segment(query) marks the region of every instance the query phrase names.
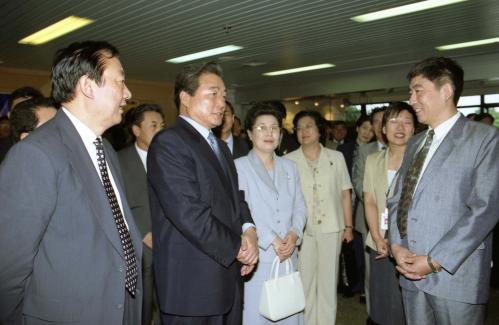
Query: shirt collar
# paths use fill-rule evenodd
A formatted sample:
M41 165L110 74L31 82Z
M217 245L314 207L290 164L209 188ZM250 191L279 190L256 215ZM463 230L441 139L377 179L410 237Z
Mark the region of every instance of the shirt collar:
M66 114L76 129L86 147L95 147L94 142L95 140L98 136L87 126L82 122L68 110L64 107L62 107L63 112Z
M208 137L211 132L211 131L212 130L208 129L189 117L184 115L178 115L182 118L192 126L207 140L208 140Z
M457 121L461 114L462 113L458 112L456 114L444 122L439 125L434 129L435 134L433 139L438 140L444 138ZM428 128L431 130L431 127Z
M143 149L138 146L137 142L135 142L135 148L143 165L147 172L147 151Z

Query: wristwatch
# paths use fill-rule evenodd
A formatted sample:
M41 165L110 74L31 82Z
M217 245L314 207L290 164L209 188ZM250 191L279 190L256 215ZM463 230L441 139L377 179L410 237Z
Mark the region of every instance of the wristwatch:
M432 261L432 259L430 255L427 255L427 260L428 264L430 267L433 273L437 273L441 271L442 271L442 267L441 266L435 267Z

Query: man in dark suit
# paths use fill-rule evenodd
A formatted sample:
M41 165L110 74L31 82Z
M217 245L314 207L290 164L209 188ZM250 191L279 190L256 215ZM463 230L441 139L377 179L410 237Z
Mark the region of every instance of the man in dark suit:
M130 109L126 114L125 120L129 130L135 140L132 144L118 152L119 159L123 176L126 195L132 213L136 224L142 236L143 248L142 269L143 291L142 318L142 324L146 325L150 325L152 320L154 295L154 290L152 254L152 241L150 208L147 183L147 155L150 144L154 135L160 131L164 125L164 121L163 114L160 107L154 104L142 104L134 108ZM156 322L159 324L159 317Z
M246 141L238 136L234 136L232 133L232 128L234 124L235 118L235 114L234 109L231 103L227 100L225 101L226 105L225 108L223 121L221 125L212 131L220 137L227 145L234 159L247 155L249 151L248 145Z
M466 119L456 108L463 86L463 69L450 58L439 57L426 59L416 64L407 76L410 82L410 102L416 113L419 122L428 125L430 129L411 138L408 144L402 164L388 194L387 204L390 219L389 234L391 249L399 270L407 324L484 324L485 308L488 299L492 249L492 231L499 218L499 133L498 129Z
M154 265L157 289L163 322L170 325L179 324L221 324L236 325L242 322L242 275L250 274L258 259L256 232L243 193L239 191L237 173L229 150L223 142L214 136L211 130L222 123L225 106L225 87L218 64L211 62L198 66L186 66L177 76L175 84L175 101L180 113L175 126L161 131L152 141L148 156L148 179L150 186Z
M124 73L115 48L106 42L75 43L57 52L52 70L52 98L63 106L53 119L34 131L24 140L13 146L0 168L0 251L0 324L66 324L70 323L89 324L136 324L140 322L141 300L141 239L130 212L121 180L118 160L115 153L107 143L102 144L101 134L109 127L120 122L122 110L131 94L124 82Z

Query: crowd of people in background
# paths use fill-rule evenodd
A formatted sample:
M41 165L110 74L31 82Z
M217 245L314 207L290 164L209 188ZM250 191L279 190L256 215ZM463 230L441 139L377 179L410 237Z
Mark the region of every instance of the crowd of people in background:
M462 89L462 69L449 58L431 58L418 63L408 76L411 90L410 102L396 102L360 116L356 122L328 121L316 109L304 110L294 115L292 131L283 128L287 108L279 101L256 102L244 115L244 125L226 96L221 67L213 62L185 67L176 78L174 96L179 115L174 125L165 128L164 110L156 104L140 104L121 115L131 93L126 86L117 49L105 42L76 43L58 52L53 68L52 95L49 99L31 87L16 89L9 98L9 115L0 119L0 185L1 196L0 235L0 324L17 324L35 319L92 324L331 324L336 322L338 292L347 297L358 295L368 314L367 324L483 324L487 299L492 255L492 232L498 220L499 137L492 114L484 113L462 116L455 108ZM258 312L261 289L276 258L281 262L289 259L301 275L306 301L304 311L273 323ZM104 63L102 67L92 60L97 54Z

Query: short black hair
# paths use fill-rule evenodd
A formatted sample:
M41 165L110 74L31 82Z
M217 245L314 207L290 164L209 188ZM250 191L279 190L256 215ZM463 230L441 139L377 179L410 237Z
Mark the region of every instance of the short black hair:
M483 119L490 118L492 122L493 125L495 120L494 118L491 114L487 113L484 112L477 115L473 120L479 122L483 120Z
M18 142L22 139L20 137L22 133L26 132L28 133L34 130L38 124L39 121L36 112L37 107L53 107L51 99L46 99L42 101L38 98L31 98L16 105L16 109L11 112L10 119L10 123L12 135L14 142ZM37 104L39 103L44 103L41 105Z
M282 128L282 116L280 112L274 107L276 106L271 105L267 102L255 102L249 110L246 115L245 122L245 126L247 130L252 130L256 121L259 116L266 115L272 115L277 119L279 127Z
M126 112L124 117L125 125L129 130L131 135L134 136L132 129L133 125L139 126L144 119L144 114L147 112L156 112L160 114L164 119L164 115L160 106L156 104L142 104L138 106L130 109Z
M13 91L10 95L8 99L8 106L9 110L13 109L12 105L14 100L20 98L25 98L27 97L32 98L39 97L43 97L42 93L38 90L32 87L28 86L20 88L19 88Z
M339 125L342 125L346 127L346 128L348 127L346 122L342 120L335 120L337 121L332 121L332 124L333 128Z
M61 49L56 52L52 68L52 97L57 104L68 102L74 99L76 86L80 78L86 75L100 85L102 75L105 69L105 59L108 59L119 56L118 50L106 41L86 41L84 42L76 42L71 44L67 47Z
M456 106L463 90L464 76L464 72L462 68L458 63L451 59L446 57L431 57L417 63L408 74L407 77L409 81L418 76L421 76L433 82L439 88L449 81L454 90L453 99L454 103Z
M327 120L324 118L322 116L319 112L312 110L302 110L295 115L293 119L293 124L295 132L295 134L298 126L298 121L304 117L310 117L314 120L319 132L320 136L319 142L320 141L324 146L327 136Z
M199 86L199 77L203 74L214 74L223 79L223 74L222 69L218 63L214 61L209 62L196 65L187 65L177 74L175 82L174 93L174 99L177 109L180 109L180 93L184 91L192 96L194 95Z
M397 117L402 111L406 111L410 113L412 117L414 128L416 131L417 123L417 116L412 106L405 102L392 102L386 109L383 116L382 123L382 127L385 127L387 123L390 118ZM386 136L382 131L382 136L385 143L389 142Z
M359 117L356 122L355 125L356 128L361 126L364 122L369 121L372 125L371 118L369 115L363 115Z
M372 110L370 116L371 123L373 124L374 120L373 122L374 116L378 113L382 113L384 114L387 108L388 107L384 106L382 107L378 107Z
M281 119L285 119L287 115L287 111L285 106L281 101L275 100L271 100L269 101L265 101L265 103L272 106L278 111L281 116Z

